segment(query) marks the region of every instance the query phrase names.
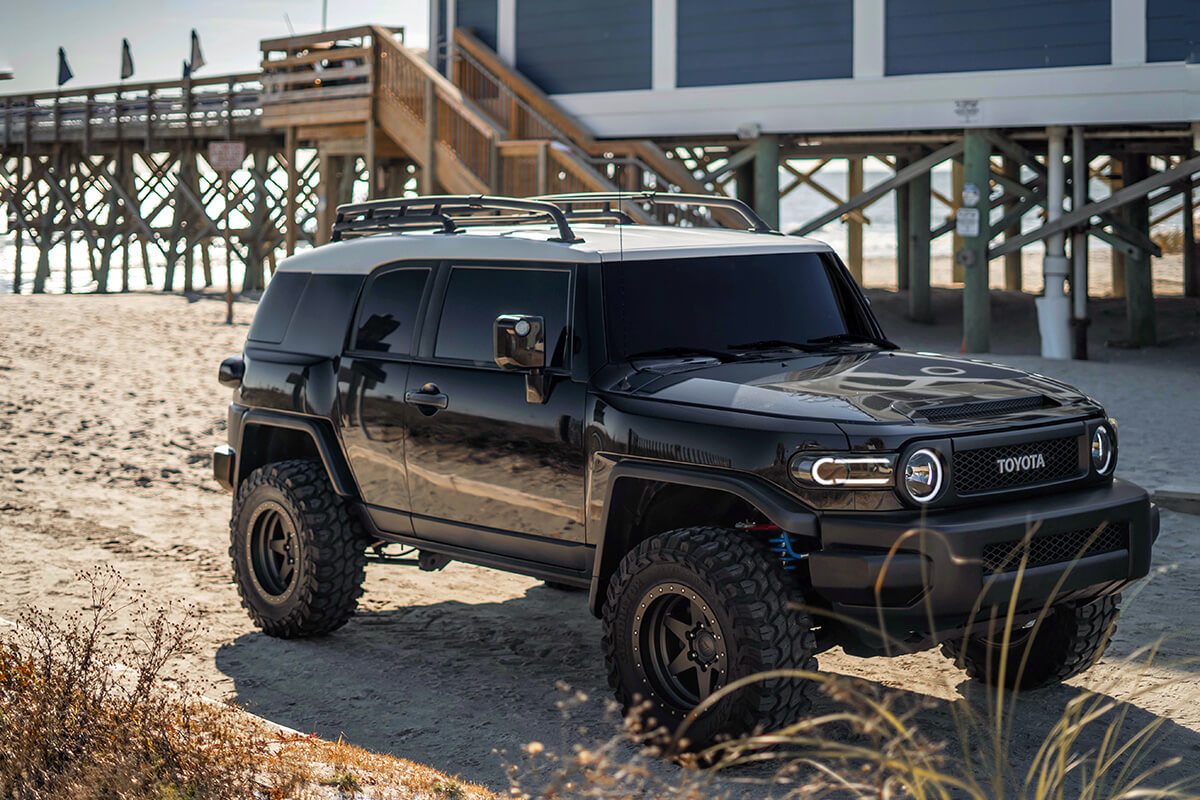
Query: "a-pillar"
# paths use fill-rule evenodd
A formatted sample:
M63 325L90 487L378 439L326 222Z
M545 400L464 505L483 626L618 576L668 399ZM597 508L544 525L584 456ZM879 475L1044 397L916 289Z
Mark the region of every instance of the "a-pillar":
M977 225L961 226L963 246L955 260L963 266L963 316L964 346L966 351L977 353L990 351L990 304L988 251L990 236L988 216L991 168L990 164L991 144L981 131L969 131L964 138L963 167L964 186L974 186L978 193L970 193L977 199L972 216L978 220ZM959 211L960 220L967 209L965 205Z
M1139 250L1137 254L1126 258L1125 290L1130 343L1139 346L1150 346L1156 343L1156 327L1150 255L1146 250ZM1133 228L1149 239L1149 203L1145 196L1127 204L1125 208L1125 219ZM1132 185L1148 177L1150 173L1147 155L1130 153L1123 158L1123 174L1126 185Z
M908 222L907 241L909 276L909 317L916 322L930 323L934 321L932 310L930 278L930 244L931 222L931 172L925 171L911 180L907 185L908 201Z
M757 139L754 166L755 201L754 207L759 216L773 229L778 229L780 224L779 203L779 136L774 134L763 134Z
M1066 291L1066 281L1070 272L1070 265L1065 252L1065 234L1061 232L1047 237L1045 241L1045 254L1043 262L1044 295L1036 300L1037 314L1041 343L1041 356L1048 358L1070 358L1070 327L1071 303ZM1052 223L1062 217L1066 183L1064 162L1066 129L1060 126L1047 127L1047 222Z

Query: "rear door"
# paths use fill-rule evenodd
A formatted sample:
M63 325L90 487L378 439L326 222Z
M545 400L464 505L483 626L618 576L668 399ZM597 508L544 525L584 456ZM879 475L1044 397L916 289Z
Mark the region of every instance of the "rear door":
M378 508L406 512L411 507L404 462L406 408L404 394L416 339L436 264L428 262L404 262L379 270L369 278L363 290L347 350L339 371L343 445L364 501ZM412 532L406 519L402 519L399 532Z
M497 263L456 263L445 266L425 323L419 360L413 362L407 378L409 435L405 451L414 526L420 537L505 556L574 569L586 568L584 537L584 460L581 436L586 384L572 379L574 266ZM493 330L496 317L505 314L542 315L546 323L547 402L527 402L525 373L501 370L494 362Z

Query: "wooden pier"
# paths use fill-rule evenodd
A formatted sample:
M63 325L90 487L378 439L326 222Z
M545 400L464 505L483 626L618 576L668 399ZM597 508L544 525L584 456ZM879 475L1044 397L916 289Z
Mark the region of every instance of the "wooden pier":
M1190 222L1197 174L1196 127L1187 123L1064 130L1031 128L819 134L738 131L738 135L601 139L466 29L455 30L444 75L421 53L405 46L402 28L360 27L262 41L261 72L0 97L0 198L6 203L12 240L37 248L36 265L24 264L20 245L10 266L14 290L45 291L55 247L66 253L66 291L72 291L68 241L86 241L90 272L99 291L128 290L131 271L150 280L151 263L166 262L160 288L190 290L214 284L209 249L226 213L221 177L207 161L209 142L243 141L247 158L230 179L231 250L249 292L261 288L277 257L327 240L335 207L345 201L411 193L491 193L517 196L621 189L729 193L751 202L765 219L778 226L780 199L806 186L830 201L828 211L786 233L807 234L837 219L848 224L847 263L857 278L863 278L863 229L879 201L897 204L897 286L909 292L911 316L929 320L930 241L952 235L970 310L963 320L970 350L987 350L988 261L1004 256L1006 289L1021 290L1020 248L1061 236L1097 237L1114 247L1114 291L1128 298L1133 343L1155 341L1149 258L1161 254L1149 235L1151 224L1181 210ZM1098 202L1077 194L1071 213L1046 213L1051 201L1070 182L1048 156L1073 133L1084 174L1113 186L1114 197ZM720 209L628 208L638 220L690 225L722 223ZM964 181L979 188L985 224L992 208L1004 209L1000 221L966 238L959 222ZM1185 293L1200 295L1192 226L1185 225ZM955 191L943 197L931 186L930 171L946 162L954 165ZM870 187L863 182L867 162L887 167L891 177ZM1022 233L1021 222L1032 214L1046 219L1038 231ZM825 178L829 165L846 166L841 186ZM936 200L946 214L930 213Z

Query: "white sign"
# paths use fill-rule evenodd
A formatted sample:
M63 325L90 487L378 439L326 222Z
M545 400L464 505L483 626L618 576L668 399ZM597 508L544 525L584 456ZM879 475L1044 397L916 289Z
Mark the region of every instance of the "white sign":
M963 206L972 207L977 206L981 198L981 194L979 188L974 184L969 183L964 185L961 198Z
M208 160L212 168L219 172L230 172L241 168L245 157L245 144L241 141L213 141L208 144Z
M961 236L966 237L974 237L979 235L980 231L980 211L976 208L960 208L957 213L956 218L956 233Z
M970 122L976 120L980 114L980 101L977 99L962 99L954 101L955 110L955 114L965 122Z

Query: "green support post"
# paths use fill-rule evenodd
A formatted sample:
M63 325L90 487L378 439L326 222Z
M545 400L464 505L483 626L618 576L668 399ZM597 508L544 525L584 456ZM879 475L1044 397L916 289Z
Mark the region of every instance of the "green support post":
M908 201L908 224L907 239L909 278L909 317L917 322L930 323L934 321L932 310L930 280L931 191L931 174L927 171L912 179L907 185Z
M910 196L906 186L894 189L897 238L897 290L904 291L909 290L909 249L908 245ZM911 160L903 156L896 156L896 170L898 171L909 165Z
M1156 327L1150 253L1140 249L1137 254L1126 259L1125 289L1130 343L1139 346L1151 346L1156 344ZM1150 173L1147 155L1130 153L1124 158L1123 173L1126 185L1131 185L1148 177ZM1143 197L1127 204L1125 220L1149 239L1149 202Z
M754 161L755 209L759 216L773 229L778 229L780 224L779 205L779 136L774 134L762 134L757 141L757 150Z
M963 159L964 167L963 207L959 212L960 230L964 246L955 256L964 267L963 308L964 350L975 353L988 352L990 348L990 309L988 251L990 232L987 210L989 206L991 145L981 131L972 131L965 134ZM963 226L963 212L971 206L965 201L975 199L973 206L976 213L971 215L978 222Z

